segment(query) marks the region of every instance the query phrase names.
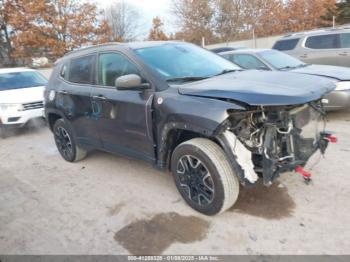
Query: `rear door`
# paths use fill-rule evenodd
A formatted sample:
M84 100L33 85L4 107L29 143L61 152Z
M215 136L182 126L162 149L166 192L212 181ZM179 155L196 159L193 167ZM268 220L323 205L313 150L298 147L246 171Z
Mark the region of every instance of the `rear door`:
M97 78L97 87L93 89L92 96L92 103L97 113L96 118L98 125L98 130L104 149L108 151L119 153L152 162L155 159L152 130L152 114L151 110L153 94L153 90L126 90L120 91L115 88L115 80L119 77L124 75L133 74L142 75L138 68L131 60L121 53L115 52L99 53L97 64L98 77Z
M69 121L73 127L77 139L79 143L90 144L96 146L100 145L99 137L96 131L95 123L93 116L93 110L91 102L91 96L92 86L94 83L94 73L96 54L73 58L63 65L60 70L60 84L57 89L58 93L56 105Z
M333 34L326 34L322 35L310 36L305 39L304 45L303 52L299 54L299 59L307 63L312 64L336 65L339 65L339 34Z
M342 33L339 35L340 39L340 49L338 50L339 64L341 66L350 67L350 33Z

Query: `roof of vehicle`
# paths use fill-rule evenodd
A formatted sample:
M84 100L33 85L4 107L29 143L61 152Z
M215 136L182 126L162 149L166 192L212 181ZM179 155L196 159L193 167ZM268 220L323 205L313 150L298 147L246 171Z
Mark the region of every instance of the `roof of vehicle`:
M150 47L159 46L167 44L184 43L186 42L178 41L141 41L139 42L130 42L126 43L116 42L112 42L96 45L89 46L80 48L81 49L74 50L70 52L66 53L64 57L66 57L73 54L83 53L87 51L93 52L95 49L99 49L105 47L113 47L113 46L117 47L121 47L133 49L147 48Z
M345 32L350 33L350 24L349 24L334 28L323 28L312 30L307 31L299 32L288 34L282 37L279 41L281 40L299 38L304 36L313 35L320 35L332 33L334 32L335 33Z
M19 68L0 68L0 74L11 73L21 72L36 71L33 69L21 67L17 67Z
M215 53L219 53L231 51L238 49L234 47L220 47L216 48L208 49L210 51Z
M258 48L254 49L250 49L246 48L248 49L241 49L230 51L218 53L221 55L228 54L242 53L253 54L259 53L264 51L268 51L272 49L260 49Z

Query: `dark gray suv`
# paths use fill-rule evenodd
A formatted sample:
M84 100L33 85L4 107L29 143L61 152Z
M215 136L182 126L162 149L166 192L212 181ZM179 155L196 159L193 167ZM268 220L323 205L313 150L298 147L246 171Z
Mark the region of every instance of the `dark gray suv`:
M327 29L291 34L286 36L279 40L274 44L273 49L285 52L288 54L300 59L304 62L310 64L318 64L342 66L350 67L350 26L349 28L337 29Z
M317 149L324 153L329 141L335 139L318 124L323 118L324 113L320 99L335 88L332 82L312 76L275 72L243 71L237 66L211 52L191 44L174 42L145 42L124 44L109 44L87 48L69 53L56 63L45 94L46 115L58 149L64 159L71 162L82 160L90 150L96 149L144 160L163 170L171 170L178 190L187 203L199 212L210 215L225 211L235 203L239 192L239 185L253 185L261 178L266 186L271 184L281 173L297 169L308 180L309 174L302 168Z

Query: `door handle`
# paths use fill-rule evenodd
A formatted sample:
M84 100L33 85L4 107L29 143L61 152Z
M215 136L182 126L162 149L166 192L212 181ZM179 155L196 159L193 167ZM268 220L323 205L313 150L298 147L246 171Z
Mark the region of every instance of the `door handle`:
M62 90L57 92L60 94L67 94L69 93L65 90Z
M309 56L306 54L302 54L304 55L300 55L300 58L307 58Z
M107 98L102 95L95 95L97 96L93 96L92 98L98 100L107 100Z
M346 52L342 52L344 53L339 53L340 56L347 56L349 54Z

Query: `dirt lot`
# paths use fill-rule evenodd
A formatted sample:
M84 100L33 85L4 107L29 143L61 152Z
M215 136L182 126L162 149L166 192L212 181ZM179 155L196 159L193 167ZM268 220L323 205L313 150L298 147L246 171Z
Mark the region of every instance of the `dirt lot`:
M91 154L82 162L71 164L64 161L58 154L50 131L44 126L24 129L0 141L0 254L167 254L346 254L350 254L350 228L348 224L350 220L349 202L350 196L350 112L333 113L329 116L328 129L336 131L340 143L331 145L325 157L313 169L313 183L309 185L304 184L300 176L293 173L285 174L278 182L269 188L261 186L248 190L242 190L239 200L232 210L215 217L206 217L197 213L186 205L177 192L170 174L157 171L145 163L99 152ZM315 163L319 159L316 155L311 162Z

